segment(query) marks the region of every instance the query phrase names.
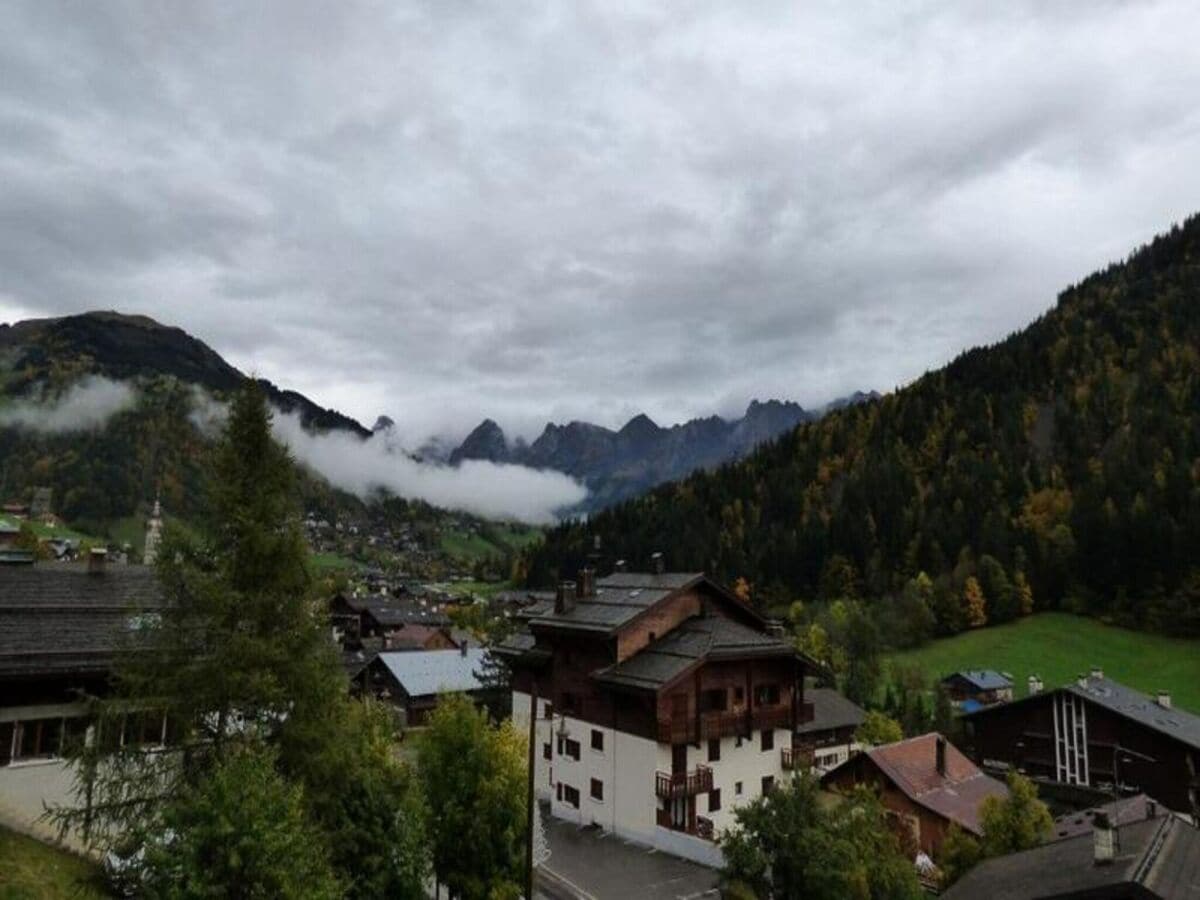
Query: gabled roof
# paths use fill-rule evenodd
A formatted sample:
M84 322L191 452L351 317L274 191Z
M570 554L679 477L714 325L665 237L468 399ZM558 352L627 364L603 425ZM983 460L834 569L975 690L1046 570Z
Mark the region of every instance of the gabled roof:
M702 660L754 656L797 656L794 646L785 641L722 616L698 616L687 620L654 642L623 661L598 672L593 676L599 681L609 684L655 690L672 682Z
M873 748L833 769L822 778L823 783L835 780L837 775L850 767L860 765L864 758L870 760L882 774L913 802L934 812L975 834L981 834L979 806L989 796L1005 797L1008 793L1007 787L984 773L947 740L945 747L945 774L939 773L936 766L938 733L928 734Z
M343 599L350 608L370 616L381 626L390 628L403 626L407 624L448 625L450 620L445 613L436 610L427 602L423 606L420 599L408 597L401 598L384 595L374 595L363 597L347 597L343 595Z
M1095 865L1092 831L1025 851L984 861L942 895L947 900L974 900L983 896L993 900L1016 900L1091 897L1149 897L1164 900L1194 900L1200 893L1200 832L1175 815L1143 820L1117 829L1119 851L1111 864Z
M959 670L941 680L944 683L956 677L965 680L979 690L997 690L1013 687L1012 680L1001 673L991 670Z
M557 628L608 634L617 631L660 602L674 594L704 584L712 594L726 598L743 611L748 619L761 622L761 617L753 610L731 596L726 589L702 573L668 573L616 573L597 580L595 591L591 596L576 598L571 609L563 613L555 613L553 598L536 603L527 609L526 615L532 627Z
M1154 801L1144 793L1140 793L1097 806L1055 817L1051 840L1059 840L1085 834L1091 834L1097 813L1103 812L1114 825L1121 826L1169 814L1169 810Z
M1056 689L985 707L969 714L971 716L983 716L1053 695L1059 691L1067 691L1124 717L1182 742L1196 749L1200 749L1200 717L1176 708L1165 708L1159 705L1154 698L1107 678L1089 676Z
M449 637L442 628L423 624L405 624L399 631L392 634L389 643L389 649L397 650L410 647L415 648L424 648L428 641L439 635Z
M483 663L486 652L483 648L470 648L464 653L461 649L421 651L386 651L378 654L376 660L386 668L409 696L421 696L445 693L474 691L484 687L476 675Z
M0 677L42 677L50 675L103 674L111 668L115 654L125 648L147 612L163 608L162 591L152 568L109 564L103 574L89 574L86 565L53 563L18 566L0 566Z
M805 734L850 727L856 727L864 722L866 714L864 710L832 688L806 688L804 695L805 699L813 704L813 719L795 728L797 734Z
M1065 687L1069 691L1134 721L1178 739L1200 750L1200 717L1179 709L1162 707L1151 697L1110 679L1087 677L1082 683L1074 682Z

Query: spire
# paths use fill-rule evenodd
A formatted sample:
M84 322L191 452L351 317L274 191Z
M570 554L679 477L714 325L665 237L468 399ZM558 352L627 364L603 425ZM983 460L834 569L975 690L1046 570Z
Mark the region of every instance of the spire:
M151 516L147 523L143 557L144 565L151 566L155 564L161 539L162 524L160 496L156 490L156 497Z

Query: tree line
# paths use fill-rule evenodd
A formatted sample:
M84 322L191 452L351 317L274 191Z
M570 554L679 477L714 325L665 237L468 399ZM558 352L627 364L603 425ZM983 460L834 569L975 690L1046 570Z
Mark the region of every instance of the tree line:
M1200 635L1200 263L1200 217L1193 217L1130 256L1064 291L1055 308L997 345L970 350L946 366L881 399L836 411L762 448L748 458L667 485L590 517L556 526L524 560L528 583L542 587L583 564L599 538L607 556L644 564L653 551L666 551L671 568L705 570L725 580L748 579L756 606L783 614L796 598L811 603L859 597L881 611L903 605L890 622L906 642L1010 620L1034 610L1060 609L1096 615L1126 626Z
M91 725L67 747L77 776L76 803L52 811L55 819L97 850L112 851L116 873L133 895L149 897L423 898L435 882L463 900L517 898L523 881L525 751L523 738L508 723L494 724L463 697L441 704L417 747L415 767L398 757L396 728L385 705L352 697L328 630L327 609L311 572L300 524L295 470L286 450L271 438L269 412L260 389L252 383L234 397L224 433L214 449L195 529L166 529L157 567L165 602L151 611L131 611L128 644L121 654L110 694L91 698Z

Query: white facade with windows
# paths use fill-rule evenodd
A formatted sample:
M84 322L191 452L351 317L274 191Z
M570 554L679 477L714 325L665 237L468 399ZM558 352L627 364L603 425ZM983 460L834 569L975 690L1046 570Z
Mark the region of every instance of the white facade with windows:
M711 865L719 863L719 852L714 844L658 825L658 813L672 801L656 796L656 775L672 771L672 746L556 713L548 701L539 698L535 753L535 787L538 797L549 798L553 816L584 826L596 825L619 836ZM784 778L781 750L791 745L788 729L757 731L747 738L727 737L687 745L686 767L689 773L701 765L712 771L712 790L695 795L695 814L712 822L714 836L735 825L734 810L757 798ZM524 734L528 734L530 697L526 692L513 691L513 724Z

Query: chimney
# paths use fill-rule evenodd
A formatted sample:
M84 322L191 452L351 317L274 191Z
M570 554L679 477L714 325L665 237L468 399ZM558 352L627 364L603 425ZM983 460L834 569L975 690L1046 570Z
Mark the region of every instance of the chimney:
M1099 810L1093 818L1093 838L1094 864L1098 866L1111 864L1114 860L1115 852L1114 830L1111 824L1107 813Z
M620 559L615 562L614 567L614 571L617 573L623 573L627 572L627 563L625 559Z
M665 561L662 552L656 552L651 555L652 572L656 575L662 575L665 571Z
M1028 694L1032 696L1041 693L1043 686L1042 681L1038 675L1033 674L1028 677Z
M1090 677L1093 679L1104 679L1104 674L1102 668L1098 666L1092 666L1090 673Z
M1164 709L1172 709L1172 700L1169 691L1162 689L1158 689L1156 697L1156 701L1157 705Z
M580 599L588 598L595 596L596 591L595 584L595 570L589 566L580 570L578 575L579 579L577 587L577 594Z
M1153 819L1157 817L1158 813L1158 809L1156 801L1151 798L1147 797L1146 802L1146 819Z
M1077 677L1077 683L1079 687L1084 688L1088 688L1088 681L1087 676L1083 674L1079 674Z
M467 639L463 639L460 644L460 650L461 656L465 658L468 654L469 641Z
M944 736L938 734L936 737L936 769L939 776L946 776L946 746L947 742Z
M575 603L576 587L574 582L569 580L564 580L559 584L555 600L554 610L556 614L564 614L569 612L574 609Z
M106 569L107 553L107 548L92 548L89 553L88 562L88 573L92 575L103 575Z

